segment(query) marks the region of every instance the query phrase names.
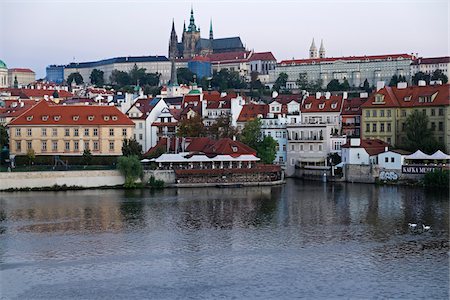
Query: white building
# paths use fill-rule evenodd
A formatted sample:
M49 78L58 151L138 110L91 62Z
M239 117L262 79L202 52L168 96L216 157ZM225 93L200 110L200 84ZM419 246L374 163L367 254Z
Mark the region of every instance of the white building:
M9 86L8 83L8 70L6 65L1 59L0 61L0 88L6 88Z
M261 134L264 136L271 136L277 143L276 150L277 150L275 158L274 163L284 165L287 158L286 154L287 148L287 132L286 125L287 119L282 117L279 114L278 117L272 118L261 118Z
M431 75L438 69L442 71L448 78L449 75L448 70L450 70L450 56L445 57L422 58L420 58L416 59L411 65L411 76L412 76L419 72L423 72L423 73Z
M377 164L379 160L378 155L383 152L388 151L389 144L385 142L378 139L366 139L352 138L345 144L342 147L341 155L343 164L362 165Z
M380 170L401 170L403 163L404 165L405 156L409 155L411 153L406 151L400 150L390 150L392 151L388 151L378 154L378 164L380 168Z

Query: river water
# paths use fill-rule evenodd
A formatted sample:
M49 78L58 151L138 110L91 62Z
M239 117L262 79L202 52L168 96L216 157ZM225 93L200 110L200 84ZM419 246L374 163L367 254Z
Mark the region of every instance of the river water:
M0 275L1 299L289 299L298 298L315 299L356 298L449 299L449 268L448 249L449 227L449 201L446 195L426 192L418 188L353 184L332 185L289 179L286 185L275 187L167 189L160 191L88 190L84 191L0 193ZM417 223L419 229L411 230L407 223ZM421 224L431 225L431 230L423 232Z

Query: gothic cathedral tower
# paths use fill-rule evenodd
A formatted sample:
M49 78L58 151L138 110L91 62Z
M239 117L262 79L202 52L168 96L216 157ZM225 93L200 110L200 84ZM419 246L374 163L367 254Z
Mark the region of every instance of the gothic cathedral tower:
M177 35L175 30L174 19L172 23L172 28L170 37L169 46L169 59L173 59L179 57L180 55L178 52L178 46L177 48L178 40Z
M183 32L183 44L184 48L183 55L184 58L191 58L195 56L196 52L196 45L197 43L200 39L200 28L197 29L195 22L193 11L192 7L191 9L191 13L189 26L185 32Z
M318 58L318 56L317 49L315 45L314 39L313 37L312 43L310 47L309 54L310 54L309 57L310 59L317 58Z

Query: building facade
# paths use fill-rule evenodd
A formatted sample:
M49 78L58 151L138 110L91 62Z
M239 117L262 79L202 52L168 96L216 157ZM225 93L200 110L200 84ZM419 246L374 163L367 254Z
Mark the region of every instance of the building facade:
M6 65L1 59L0 61L0 88L5 88L9 86L8 81L8 70Z
M449 75L448 71L450 70L450 57L448 56L446 57L421 58L416 59L411 65L411 76L412 76L419 72L422 72L426 74L432 75L435 71L439 69L440 70L448 77Z
M64 75L64 66L62 65L50 65L46 67L46 79L47 81L52 82L59 84L63 82L65 78Z
M8 78L9 86L12 87L23 87L35 81L36 79L35 72L29 69L25 68L14 68L12 69L8 69Z
M31 148L36 155L82 155L84 150L89 149L93 155L121 155L123 139L132 137L134 124L129 118L113 106L67 106L50 104L43 100L10 122L8 126L10 133L10 155L26 155Z

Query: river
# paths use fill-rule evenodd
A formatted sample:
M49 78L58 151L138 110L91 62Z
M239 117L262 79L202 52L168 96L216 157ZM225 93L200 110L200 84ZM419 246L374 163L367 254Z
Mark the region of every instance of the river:
M273 187L167 189L158 191L91 190L59 192L30 192L0 193L0 275L1 299L281 299L304 298L311 299L386 298L419 299L449 299L449 265L448 250L449 228L449 201L446 194L426 192L419 188L354 184L330 184L289 179L285 185ZM410 229L408 223L418 223L417 229ZM432 227L423 232L422 223Z

